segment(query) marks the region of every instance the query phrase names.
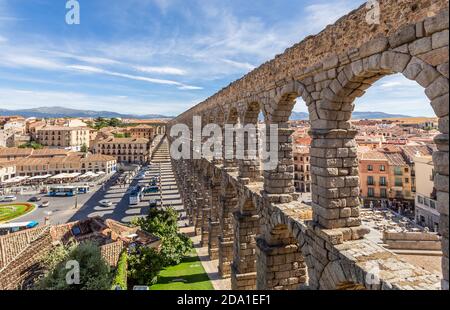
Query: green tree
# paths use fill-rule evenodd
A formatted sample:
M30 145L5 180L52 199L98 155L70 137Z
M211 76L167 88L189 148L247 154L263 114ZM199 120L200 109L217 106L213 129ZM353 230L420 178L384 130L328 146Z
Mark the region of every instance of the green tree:
M80 244L73 248L67 256L60 262L38 283L37 289L56 290L106 290L110 289L112 277L112 274L108 265L102 257L99 246L96 243L88 241ZM75 261L79 263L80 279L80 284L68 284L65 277L70 270L65 268L68 261Z
M122 122L119 119L115 118L111 118L109 121L109 126L113 127L117 127L121 126Z
M155 249L146 247L139 247L132 249L128 256L128 286L131 287L135 285L145 285L150 286L156 283L158 275L164 266L162 259L160 255Z
M88 152L88 148L86 144L83 144L81 147L80 151L84 153L87 153Z
M34 141L31 141L19 146L19 148L25 148L42 149L44 146L43 145Z
M148 217L139 219L138 218L137 223L141 228L141 229L157 236L161 239L161 244L160 253L164 266L175 265L180 263L183 258L193 247L191 240L183 234L179 233L177 224L178 218L178 212L172 208L168 208L164 210L151 209Z

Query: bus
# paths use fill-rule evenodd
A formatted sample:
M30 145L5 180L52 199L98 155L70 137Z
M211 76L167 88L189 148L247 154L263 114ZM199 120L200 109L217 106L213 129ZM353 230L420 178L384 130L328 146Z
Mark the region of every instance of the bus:
M89 185L85 185L83 186L77 186L77 193L80 194L85 194L89 193L90 189L90 186Z
M29 221L27 222L20 222L14 223L0 224L0 235L4 235L24 230L33 228L39 226L38 222L34 221Z
M144 191L145 187L137 185L130 193L129 196L129 204L132 205L136 205L141 202L141 201L144 197Z
M75 196L78 192L77 187L73 186L52 186L54 187L50 187L48 194L49 196L54 197L70 197Z

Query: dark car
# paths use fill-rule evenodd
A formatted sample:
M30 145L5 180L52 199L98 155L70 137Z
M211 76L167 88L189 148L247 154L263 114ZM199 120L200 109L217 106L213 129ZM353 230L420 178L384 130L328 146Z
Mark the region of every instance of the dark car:
M31 197L29 200L29 202L37 202L41 200L41 198L37 196L33 196L35 197Z

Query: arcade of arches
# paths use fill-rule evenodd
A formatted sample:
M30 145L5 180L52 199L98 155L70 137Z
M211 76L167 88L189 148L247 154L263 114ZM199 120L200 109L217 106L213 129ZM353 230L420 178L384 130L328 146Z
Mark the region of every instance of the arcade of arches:
M448 136L449 132L448 99L449 86L448 77L448 1L380 1L381 12L379 25L369 25L365 19L367 12L365 5L350 13L315 36L309 37L198 105L182 114L168 124L168 133L174 124L182 123L192 127L192 116L202 116L204 124L257 123L260 110L264 113L266 124L278 124L278 165L275 170L263 171L258 160L224 161L210 158L173 160L182 196L187 212L211 258L219 260L219 272L222 277L230 277L233 289L336 289L344 287L375 289L448 289ZM435 140L438 150L433 156L436 174L435 179L441 223L443 273L442 278L404 262L392 253L365 238L368 230L361 225L358 168L355 138L356 131L349 125L355 98L364 96L364 92L377 80L394 73L400 73L422 86L439 120L440 133ZM287 122L297 97L302 97L309 110L312 141L311 145L312 207L306 206L297 201L294 185L294 174L291 139Z

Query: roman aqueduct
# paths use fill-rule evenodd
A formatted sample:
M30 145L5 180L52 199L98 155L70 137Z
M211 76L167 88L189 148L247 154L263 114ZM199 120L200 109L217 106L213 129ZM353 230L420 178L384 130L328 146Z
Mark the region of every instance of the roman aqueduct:
M260 112L264 113L265 124L278 124L279 157L277 169L262 172L260 160L221 160L210 158L173 160L183 200L191 220L204 245L208 246L210 258L219 260L219 272L222 277L231 277L232 289L328 289L351 288L382 289L448 289L448 222L449 158L448 147L449 121L448 26L449 20L448 1L442 0L378 0L380 7L380 24L367 23L368 10L365 5L343 17L317 35L305 39L173 120L168 126L168 133L174 124L185 123L192 128L193 115L201 116L203 124L257 124ZM422 86L439 120L440 133L435 140L438 150L433 156L436 174L435 181L441 222L443 275L441 279L426 271L404 262L394 254L365 238L368 230L361 225L359 192L358 163L355 139L356 132L350 124L355 98L364 96L365 92L375 81L395 73L400 73ZM297 97L302 97L309 110L311 129L312 208L297 202L294 186L294 172L291 138L287 122Z

